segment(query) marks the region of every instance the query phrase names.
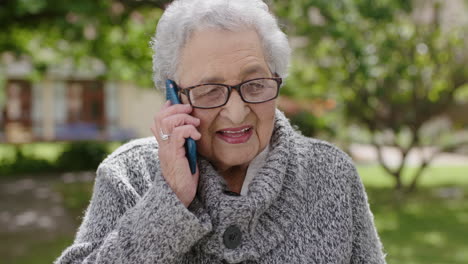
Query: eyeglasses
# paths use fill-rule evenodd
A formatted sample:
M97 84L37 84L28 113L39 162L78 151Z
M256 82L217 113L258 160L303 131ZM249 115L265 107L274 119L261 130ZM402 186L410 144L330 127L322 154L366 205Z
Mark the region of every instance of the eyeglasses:
M232 90L235 89L239 94L242 100L247 103L256 104L266 102L277 98L282 80L280 77L273 77L271 78L258 78L245 81L237 85L231 86L229 85L212 83L202 84L180 89L180 93L185 94L188 98L190 103L194 108L209 109L224 106L229 100Z

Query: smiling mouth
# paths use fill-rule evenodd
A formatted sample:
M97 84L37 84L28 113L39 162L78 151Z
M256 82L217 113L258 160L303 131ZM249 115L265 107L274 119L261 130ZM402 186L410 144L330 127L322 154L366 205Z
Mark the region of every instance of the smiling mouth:
M247 127L240 130L225 130L217 131L217 133L223 134L234 137L238 136L239 137L243 135L243 134L248 132L253 129L251 128L253 127Z
M238 144L247 142L250 138L253 132L253 126L242 126L244 127L223 129L216 132L219 138L230 144Z

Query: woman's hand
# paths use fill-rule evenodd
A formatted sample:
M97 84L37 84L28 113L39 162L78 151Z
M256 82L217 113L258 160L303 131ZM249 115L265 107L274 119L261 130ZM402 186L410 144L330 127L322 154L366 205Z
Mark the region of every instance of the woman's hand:
M200 120L190 115L192 108L189 104L178 104L172 105L168 100L154 118L154 123L151 128L152 132L159 144L159 149L158 154L163 176L169 185L183 204L187 207L193 200L195 196L197 188L199 175L198 167L197 165L196 173L192 175L186 155L185 145L185 139L190 137L195 140L199 140L201 135L196 128L200 123ZM163 134L170 135L165 139Z

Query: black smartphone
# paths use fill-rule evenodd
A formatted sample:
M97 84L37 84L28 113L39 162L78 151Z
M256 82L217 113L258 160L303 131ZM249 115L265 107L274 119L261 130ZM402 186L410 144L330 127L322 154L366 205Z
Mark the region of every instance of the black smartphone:
M190 168L192 174L195 174L197 161L196 145L195 141L191 138L187 138L185 142L186 156L188 160ZM178 96L178 88L174 81L168 79L166 82L166 96L167 100L170 100L172 104L181 104L180 98Z

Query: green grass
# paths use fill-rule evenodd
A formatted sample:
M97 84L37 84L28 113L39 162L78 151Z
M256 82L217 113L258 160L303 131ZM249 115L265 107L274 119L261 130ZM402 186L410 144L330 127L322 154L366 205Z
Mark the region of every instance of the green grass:
M383 170L376 166L358 166L358 170L366 187L371 208L374 214L376 225L387 255L387 263L392 264L402 263L409 264L455 264L468 263L468 166L452 167L430 167L422 177L418 190L400 199L396 199L392 188L393 182L391 177L383 173ZM411 167L408 171L415 171ZM442 193L446 197L441 197Z
M63 200L63 205L75 219L82 217L82 214L88 205L90 201L92 193L94 182L79 182L67 183L59 182L54 185L54 190L58 192L61 196Z
M7 251L2 255L2 263L19 264L49 264L59 257L64 248L65 248L71 244L73 240L73 236L66 236L62 235L52 238L45 239L43 238L39 239L32 234L30 238L25 242L24 236L20 238L16 237L12 237L9 243L13 243L15 241L21 245L14 248L19 252L9 252L7 247L3 250Z
M372 188L367 188L371 208L374 214L376 225L384 246L388 263L422 264L427 263L435 264L468 263L468 199L464 197L445 199L436 196L436 188L423 188L399 202L394 201L392 191L388 188ZM461 187L465 194L468 193L468 186Z
M69 171L95 170L104 158L122 144L121 142L100 142L85 141L81 142L65 142L35 143L19 145L5 144L0 144L0 178L11 178L23 175L36 175L41 174L45 175L56 172L54 173Z
M401 199L396 199L392 190L393 183L391 178L376 166L357 166L365 184L377 228L385 249L388 264L463 264L468 263L468 179L464 172L468 171L468 167L434 167L429 169L422 179L420 187L417 191ZM63 235L56 235L53 240L36 239L32 233L29 241L20 241L26 250L24 255L18 255L13 259L7 259L7 263L17 264L36 263L51 263L71 243L74 234L70 233L68 237ZM63 196L64 205L75 220L78 216L82 216L83 209L87 206L91 195L92 183L75 182L77 183L57 183L54 189ZM441 192L452 194L452 198L440 197Z
M43 159L48 161L53 162L57 159L62 152L66 146L67 142L39 142L35 143L32 143L20 145L20 147L24 155ZM0 155L1 159L12 160L15 156L15 145L11 144L0 144ZM108 152L110 153L123 144L120 142L108 142L107 145Z
M434 166L426 169L420 179L418 186L425 187L431 187L451 185L468 185L468 165L466 166ZM385 172L384 169L376 165L361 165L356 167L364 183L368 187L392 187L394 184L394 179ZM404 170L403 181L405 183L409 183L416 169L411 167Z
M56 160L63 150L65 146L65 143L57 142L52 143L34 143L21 145L20 147L25 155L43 159L47 160L52 162ZM12 160L15 156L15 146L11 144L0 144L0 157L8 160Z

